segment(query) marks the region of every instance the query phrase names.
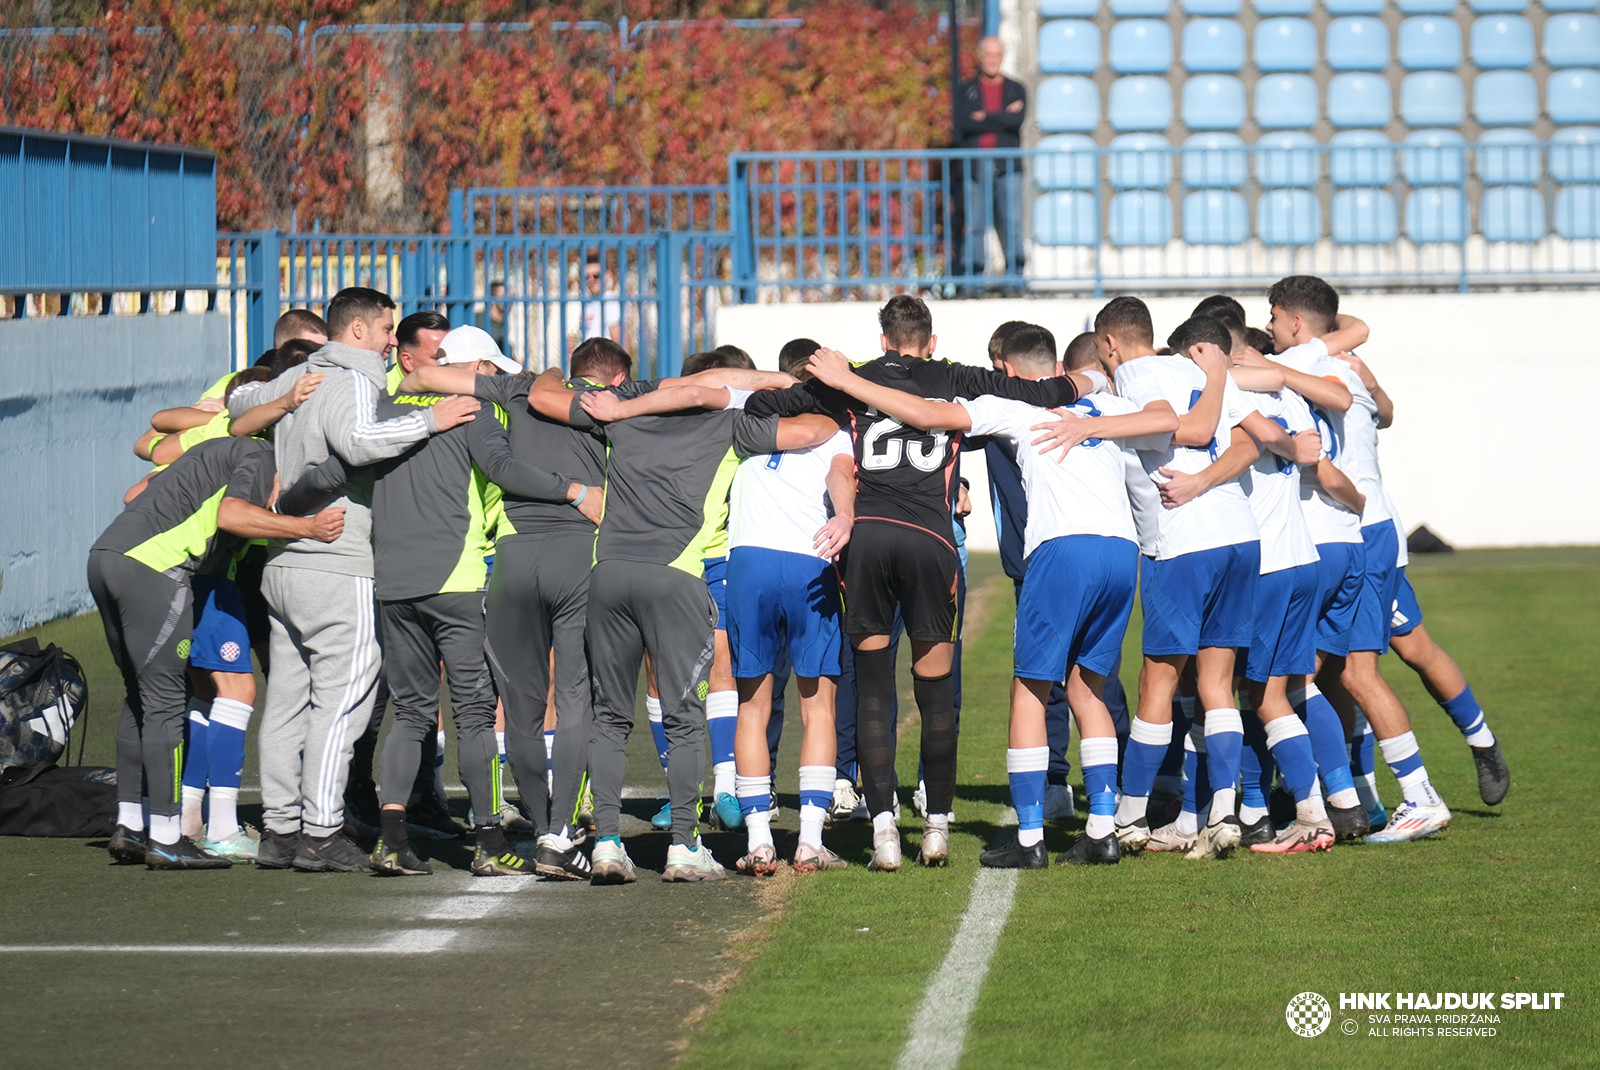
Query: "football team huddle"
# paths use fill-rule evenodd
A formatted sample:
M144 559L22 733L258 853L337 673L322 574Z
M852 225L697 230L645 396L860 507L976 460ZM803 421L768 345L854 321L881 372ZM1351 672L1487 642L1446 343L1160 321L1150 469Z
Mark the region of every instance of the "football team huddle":
M88 578L128 694L118 733L119 809L111 856L159 869L257 867L424 876L432 871L412 839L466 837L444 803L441 687L447 690L478 876L534 875L620 885L637 879L620 824L638 687L668 788L653 825L670 833L665 881L722 880L726 872L700 838L700 821L747 834L739 873L777 873L774 773L790 677L800 702L799 833L789 863L799 873L847 866L823 839L833 821L872 821L871 871L901 870L897 659L906 641L920 737L918 864L948 863L961 699L961 623L966 590L964 450L983 452L1016 613L1007 767L1017 824L979 857L985 867L1044 868L1044 822L1078 819L1066 755L1075 722L1087 822L1059 863L1110 864L1135 851L1184 851L1190 859L1329 850L1336 841L1402 842L1441 832L1452 815L1428 779L1406 709L1378 669L1392 646L1464 734L1485 803L1499 804L1510 787L1502 752L1456 662L1429 637L1406 574L1407 546L1378 465L1378 437L1394 407L1356 350L1369 333L1321 278L1293 275L1270 288L1268 328L1251 328L1237 299L1208 297L1159 344L1148 307L1136 297L1113 298L1063 350L1046 327L1013 320L994 331L985 368L938 359L930 308L914 295L893 296L879 311L881 356L860 363L806 338L784 344L774 373L731 345L691 356L673 378L635 381L632 356L610 337L585 339L564 371L525 372L483 331L423 310L398 321L388 295L359 287L279 319L274 348L191 405L156 413L135 450L157 465L89 552ZM267 681L257 740L264 828L239 822L238 799L256 693L252 653ZM1141 604L1143 661L1131 709L1118 677L1136 590ZM1391 814L1378 799L1373 768L1380 749L1403 798Z

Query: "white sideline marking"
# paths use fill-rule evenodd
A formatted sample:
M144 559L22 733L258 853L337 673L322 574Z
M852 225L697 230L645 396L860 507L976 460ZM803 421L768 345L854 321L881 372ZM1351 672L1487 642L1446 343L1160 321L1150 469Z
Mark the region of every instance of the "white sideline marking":
M500 904L496 899L480 896L462 896L443 900L421 915L428 920L452 920L457 921L482 919L499 908Z
M94 954L204 954L329 955L399 955L428 954L444 950L457 937L457 932L449 930L403 930L391 934L376 944L366 945L252 945L230 944L71 944L49 945L0 945L0 954L67 953Z
M976 1002L995 949L1012 909L1017 880L1017 870L981 869L975 879L969 904L948 954L930 982L898 1063L898 1070L954 1070L961 1058L969 1017Z

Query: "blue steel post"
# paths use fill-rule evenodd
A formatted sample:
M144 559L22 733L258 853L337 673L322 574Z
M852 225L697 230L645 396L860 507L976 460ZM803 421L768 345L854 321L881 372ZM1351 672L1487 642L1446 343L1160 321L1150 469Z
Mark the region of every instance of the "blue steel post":
M756 233L752 222L747 169L750 163L733 156L730 160L730 225L733 235L733 273L735 285L734 291L742 303L754 303L756 299L756 262L755 249Z
M241 365L248 366L273 345L273 329L280 312L280 244L278 230L257 231L249 237L245 263L245 283L248 288L247 309L247 351Z
M473 292L473 266L470 239L471 232L470 203L463 190L451 190L450 199L450 218L451 230L446 257L448 300L445 313L452 323L467 323L470 315Z
M656 245L658 288L657 377L676 376L681 366L684 353L683 320L683 260L690 235L670 232L659 232Z

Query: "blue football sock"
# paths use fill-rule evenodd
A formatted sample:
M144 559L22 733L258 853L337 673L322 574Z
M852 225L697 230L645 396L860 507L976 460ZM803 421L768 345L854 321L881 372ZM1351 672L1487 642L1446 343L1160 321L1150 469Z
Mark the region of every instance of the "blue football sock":
M1158 780L1164 784L1177 784L1183 773L1185 758L1185 746L1184 741L1192 723L1193 697L1175 696L1172 702L1172 735L1158 772Z
M1354 781L1350 767L1348 747L1343 726L1332 704L1313 683L1308 683L1304 692L1304 704L1296 707L1303 717L1310 738L1313 753L1326 795L1330 800L1343 791L1354 789Z
M1286 716L1265 724L1264 732L1272 756L1283 774L1284 782L1298 803L1304 802L1311 796L1317 774L1308 731L1297 717Z
M1240 818L1242 822L1252 823L1265 815L1269 808L1269 801L1275 763L1268 745L1267 735L1256 715L1242 717L1244 731L1241 758Z
M1370 725L1366 720L1364 714L1358 715L1357 732L1350 745L1350 768L1353 776L1357 779L1375 774L1375 757L1376 739Z
M1213 799L1209 824L1215 824L1224 817L1234 815L1243 743L1243 726L1240 711L1236 708L1222 708L1206 711L1205 735L1208 753L1208 779L1213 791Z
M1171 724L1158 725L1147 722L1135 716L1130 726L1130 735L1122 770L1122 791L1125 798L1147 798L1171 743L1173 728Z
M235 700L220 698L213 703L207 740L209 755L209 782L212 787L240 788L245 756L247 730L253 711L251 707Z
M190 699L187 724L188 739L184 764L182 771L182 787L204 791L208 781L209 750L208 743L210 724L207 714L212 703L199 699Z
M647 715L660 762L663 769L667 767L668 742L664 727L663 712L659 698L647 696L646 701L646 707Z
M1177 823L1181 832L1191 836L1198 831L1199 815L1211 805L1214 795L1210 785L1208 773L1208 755L1205 749L1206 741L1200 726L1191 725L1190 731L1185 734L1183 744L1185 753L1182 784L1182 806Z
M750 777L735 775L734 789L744 820L750 851L762 845L769 846L773 844L770 825L770 815L772 780L770 776Z
M1495 742L1493 734L1487 726L1484 714L1468 685L1454 698L1440 703L1441 707L1446 711L1471 746L1480 747L1490 746Z
M1049 759L1049 746L1029 748L1008 748L1006 755L1007 769L1013 804L1018 816L1019 840L1023 846L1032 846L1043 839L1043 805Z
M1080 764L1089 805L1089 820L1086 833L1097 840L1113 832L1116 801L1117 768L1116 764L1118 745L1115 737L1080 738Z

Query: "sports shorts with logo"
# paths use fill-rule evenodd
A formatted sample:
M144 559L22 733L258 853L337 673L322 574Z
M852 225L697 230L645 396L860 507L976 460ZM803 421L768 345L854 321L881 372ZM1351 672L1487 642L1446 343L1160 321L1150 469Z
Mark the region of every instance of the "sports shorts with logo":
M1261 575L1258 582L1252 635L1244 675L1251 681L1264 683L1271 677L1315 673L1318 578L1316 563L1307 563Z
M729 559L726 555L721 557L702 559L704 579L708 590L717 607L718 616L716 626L717 630L727 630L729 626L729 612L727 600L727 582Z
M1143 558L1141 570L1141 602L1143 613L1143 653L1150 656L1195 655L1201 648L1248 647L1252 639L1255 597L1259 579L1260 557L1259 540L1189 552L1166 560Z
M210 671L252 673L250 640L246 622L246 609L239 587L233 580L220 576L195 576L192 581L194 616L193 634L189 654L190 667Z
M1063 682L1072 663L1103 676L1114 671L1133 605L1139 558L1137 543L1124 538L1077 534L1048 539L1029 555L1017 605L1014 650L1015 675L1019 678Z
M1319 558L1317 565L1317 612L1315 645L1317 650L1342 657L1348 654L1356 614L1365 582L1365 549L1363 543L1317 543Z
M1407 635L1423 622L1423 614L1404 566L1398 569L1398 584L1390 624L1390 637Z
M1387 653L1391 618L1399 587L1398 550L1398 536L1392 520L1385 520L1362 528L1365 551L1365 579L1351 634L1351 650Z
M728 563L727 628L734 676L743 679L757 678L779 669L787 647L795 672L801 677L836 676L841 672L842 616L837 573L831 561L810 555L753 546L739 546L732 549Z
M905 625L905 634L915 641L954 642L957 628L957 582L959 563L956 551L948 541L916 527L870 518L858 518L843 560L845 630L848 635L888 635L893 629L897 606Z

